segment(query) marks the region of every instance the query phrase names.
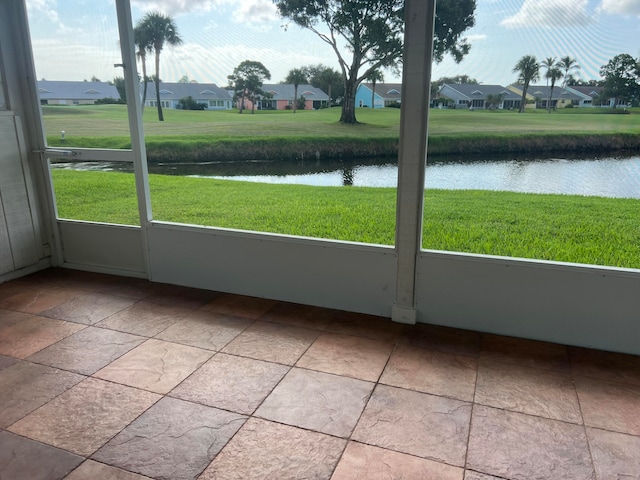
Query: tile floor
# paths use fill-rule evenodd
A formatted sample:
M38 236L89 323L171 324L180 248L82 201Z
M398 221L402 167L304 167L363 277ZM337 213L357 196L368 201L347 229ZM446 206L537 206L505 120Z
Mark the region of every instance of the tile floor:
M67 270L50 270L0 285L0 479L9 480L262 479L424 479L453 480L530 479L579 480L640 479L640 357L629 356L423 325L407 327L374 317Z

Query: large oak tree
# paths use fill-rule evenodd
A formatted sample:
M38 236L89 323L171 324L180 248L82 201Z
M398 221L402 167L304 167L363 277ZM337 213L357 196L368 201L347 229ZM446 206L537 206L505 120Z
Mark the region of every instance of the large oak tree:
M603 95L615 99L613 107L615 108L618 103L626 103L640 100L640 62L628 54L621 54L615 56L606 64L601 67L600 74L604 79L604 90Z
M331 46L337 56L343 78L345 90L340 121L347 124L357 123L355 112L355 95L357 86L375 70L387 68L397 68L402 58L404 19L404 0L273 0L282 16L289 19L294 23L315 33L325 42ZM437 4L434 43L434 60L438 62L449 52L457 62L469 51L470 45L462 36L463 32L474 25L475 17L476 0L440 0Z

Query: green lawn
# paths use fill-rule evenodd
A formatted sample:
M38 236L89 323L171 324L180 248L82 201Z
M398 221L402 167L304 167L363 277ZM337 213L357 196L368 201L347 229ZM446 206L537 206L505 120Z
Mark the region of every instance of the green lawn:
M155 109L146 108L144 114L144 128L147 137L167 137L199 136L214 139L257 137L378 138L397 138L399 134L400 110L391 108L374 110L364 108L358 109L357 116L361 124L354 126L345 126L338 123L340 108L325 109L316 111L299 111L294 114L290 111L258 111L253 115L246 111L241 115L236 111L186 111L165 109L165 122L158 122ZM549 114L545 111L529 111L524 114L508 111L489 111L443 110L433 109L430 113L429 133L430 137L458 135L512 135L574 133L584 134L623 133L637 134L640 129L640 117L635 110L632 115L618 115L606 114L607 109L565 109ZM72 146L74 137L116 137L128 135L126 108L122 105L100 105L96 106L42 106L45 129L53 144L59 139L60 131L65 130L67 142Z
M426 194L423 246L432 249L635 268L640 268L640 224L637 219L640 200L556 195L523 194L502 192L429 190ZM150 175L153 214L156 220L389 245L394 244L396 190L392 188L340 187L321 187L261 184L219 180ZM53 175L60 218L127 224L139 224L133 174L60 170L54 170Z

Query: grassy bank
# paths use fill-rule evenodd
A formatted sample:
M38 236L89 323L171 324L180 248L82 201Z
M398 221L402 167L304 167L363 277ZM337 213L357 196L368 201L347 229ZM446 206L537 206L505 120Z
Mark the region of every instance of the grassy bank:
M637 222L638 200L558 195L523 194L502 192L428 190L426 198L424 248L433 249L635 268L640 268L640 227ZM396 190L391 188L339 187L315 187L291 185L272 185L218 180L150 175L154 219L158 220L389 245L394 244ZM138 224L133 174L55 170L53 174L60 216L64 218L126 224Z
M400 114L399 109L358 109L359 125L345 126L338 123L339 110L334 108L316 111L244 113L240 115L235 111L188 111L166 110L164 122L158 122L152 109L145 110L144 119L148 157L151 161L255 160L391 156L397 154ZM535 111L522 114L498 111L436 110L430 111L429 150L431 154L507 152L553 152L570 151L598 152L622 149L640 149L640 118L639 114L612 115L608 109L568 109L556 112ZM43 107L45 128L50 146L79 146L95 148L130 148L126 112L122 105L101 105L103 106ZM64 142L59 138L62 130L66 132Z

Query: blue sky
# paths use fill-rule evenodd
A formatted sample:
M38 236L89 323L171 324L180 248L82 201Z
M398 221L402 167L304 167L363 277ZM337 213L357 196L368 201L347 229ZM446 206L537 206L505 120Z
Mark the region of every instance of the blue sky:
M536 55L539 60L551 56L559 57L569 55L576 58L581 67L578 75L585 79L598 78L599 67L616 55L624 52L640 58L640 0L477 0L476 26L465 33L473 46L470 53L460 65L447 58L434 67L433 77L467 74L486 84L509 84L517 79L511 70L521 56L528 54ZM166 49L161 58L161 79L174 82L184 75L201 83L210 82L224 86L234 67L244 60L259 60L270 70L273 82L281 82L291 68L320 63L337 68L337 61L332 49L312 33L280 19L270 0L131 0L134 23L148 11L160 11L174 16L184 42L181 46ZM114 0L27 0L37 76L49 80L84 80L95 76L102 80L109 80L122 73L112 65L120 62ZM398 81L391 72L385 74L386 81Z

